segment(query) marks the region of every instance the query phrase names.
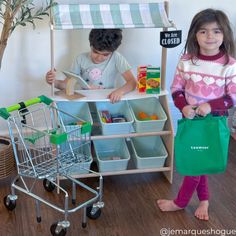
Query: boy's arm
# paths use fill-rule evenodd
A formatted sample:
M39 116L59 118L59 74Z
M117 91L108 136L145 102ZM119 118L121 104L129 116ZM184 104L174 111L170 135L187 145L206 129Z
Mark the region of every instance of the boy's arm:
M55 80L54 83L55 88L62 90L65 90L66 88L66 86L68 79L63 79L65 80Z
M119 88L115 90L110 94L109 93L108 97L112 103L119 101L123 95L129 92L134 90L136 88L137 84L137 82L134 76L131 71L132 70L125 71L122 75L126 82L124 85Z
M118 90L122 90L123 92L123 94L125 94L129 92L134 90L137 86L137 82L132 72L130 71L132 70L127 70L129 71L124 72L122 75L126 82L123 86L117 89Z

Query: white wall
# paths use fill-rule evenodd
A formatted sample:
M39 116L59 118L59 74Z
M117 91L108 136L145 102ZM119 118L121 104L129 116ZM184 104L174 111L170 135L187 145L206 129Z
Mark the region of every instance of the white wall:
M44 79L44 75L50 69L50 42L49 19L45 17L44 21L38 21L34 31L29 24L27 27L19 27L12 35L8 43L0 72L0 107L8 106L42 94L50 95L50 86L47 85ZM176 64L183 49L187 33L192 17L200 10L211 7L224 10L229 17L236 32L236 12L234 0L226 0L222 1L218 0L170 0L170 19L174 21L179 29L183 31L182 39L182 44L175 48L168 50L167 74L167 88L172 80ZM123 31L123 42L119 50L128 60L133 67L135 74L137 65L149 64L160 65L160 61L159 30L157 29L132 29ZM89 50L88 39L89 30L79 30L77 31L57 31L55 34L55 47L56 61L55 66L58 71L68 68L74 57L79 53ZM6 122L0 119L0 134L6 132ZM170 103L174 118L179 118L179 113L173 107L171 99ZM118 2L113 0L108 1L90 0L91 3ZM144 1L135 1L123 0L119 2L148 2L148 0ZM80 3L86 3L90 1L80 1Z

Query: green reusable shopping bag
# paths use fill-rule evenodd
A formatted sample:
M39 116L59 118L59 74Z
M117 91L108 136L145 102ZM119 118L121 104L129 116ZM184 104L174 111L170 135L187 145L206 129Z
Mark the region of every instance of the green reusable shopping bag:
M197 176L207 174L212 174L224 172L226 168L228 155L228 149L230 134L227 124L227 118L223 116L216 116L208 115L205 117L197 117L193 119L189 119L185 118L178 120L178 124L177 133L175 137L174 151L175 155L177 173L178 172L183 175L188 176Z

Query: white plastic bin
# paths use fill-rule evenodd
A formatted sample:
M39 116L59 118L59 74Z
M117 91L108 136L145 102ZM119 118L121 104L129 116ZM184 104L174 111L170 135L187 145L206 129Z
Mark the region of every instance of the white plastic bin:
M118 102L113 104L109 102L96 102L96 107L98 114L100 124L101 122L102 131L103 135L122 134L132 133L133 129L132 125L134 121L131 111L127 102L128 101L120 101ZM125 116L126 120L126 122L114 123L106 123L102 121L101 112L101 111L105 111L106 109L111 115L120 114Z
M144 168L158 168L163 167L167 156L168 155L165 147L160 136L146 136L144 137L137 137L131 138L131 144L132 152L134 159L135 166L139 169Z
M157 97L150 97L148 98L132 100L131 99L128 103L131 108L131 112L134 118L134 128L136 132L147 132L162 131L164 127L167 117ZM138 113L140 112L144 112L149 115L153 115L154 114L158 116L158 120L139 120L138 117Z
M115 138L117 139L113 139L107 140L108 139L100 140L94 140L93 142L96 155L96 159L100 173L101 172L119 171L127 169L128 163L129 159L130 161L130 156L126 142L124 138Z

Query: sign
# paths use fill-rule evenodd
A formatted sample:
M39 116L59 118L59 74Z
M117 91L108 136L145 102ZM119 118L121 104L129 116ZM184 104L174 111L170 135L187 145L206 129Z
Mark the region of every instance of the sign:
M160 32L160 45L163 47L168 48L172 48L177 46L181 43L182 37L182 31L180 30L177 30L173 31L164 31Z

